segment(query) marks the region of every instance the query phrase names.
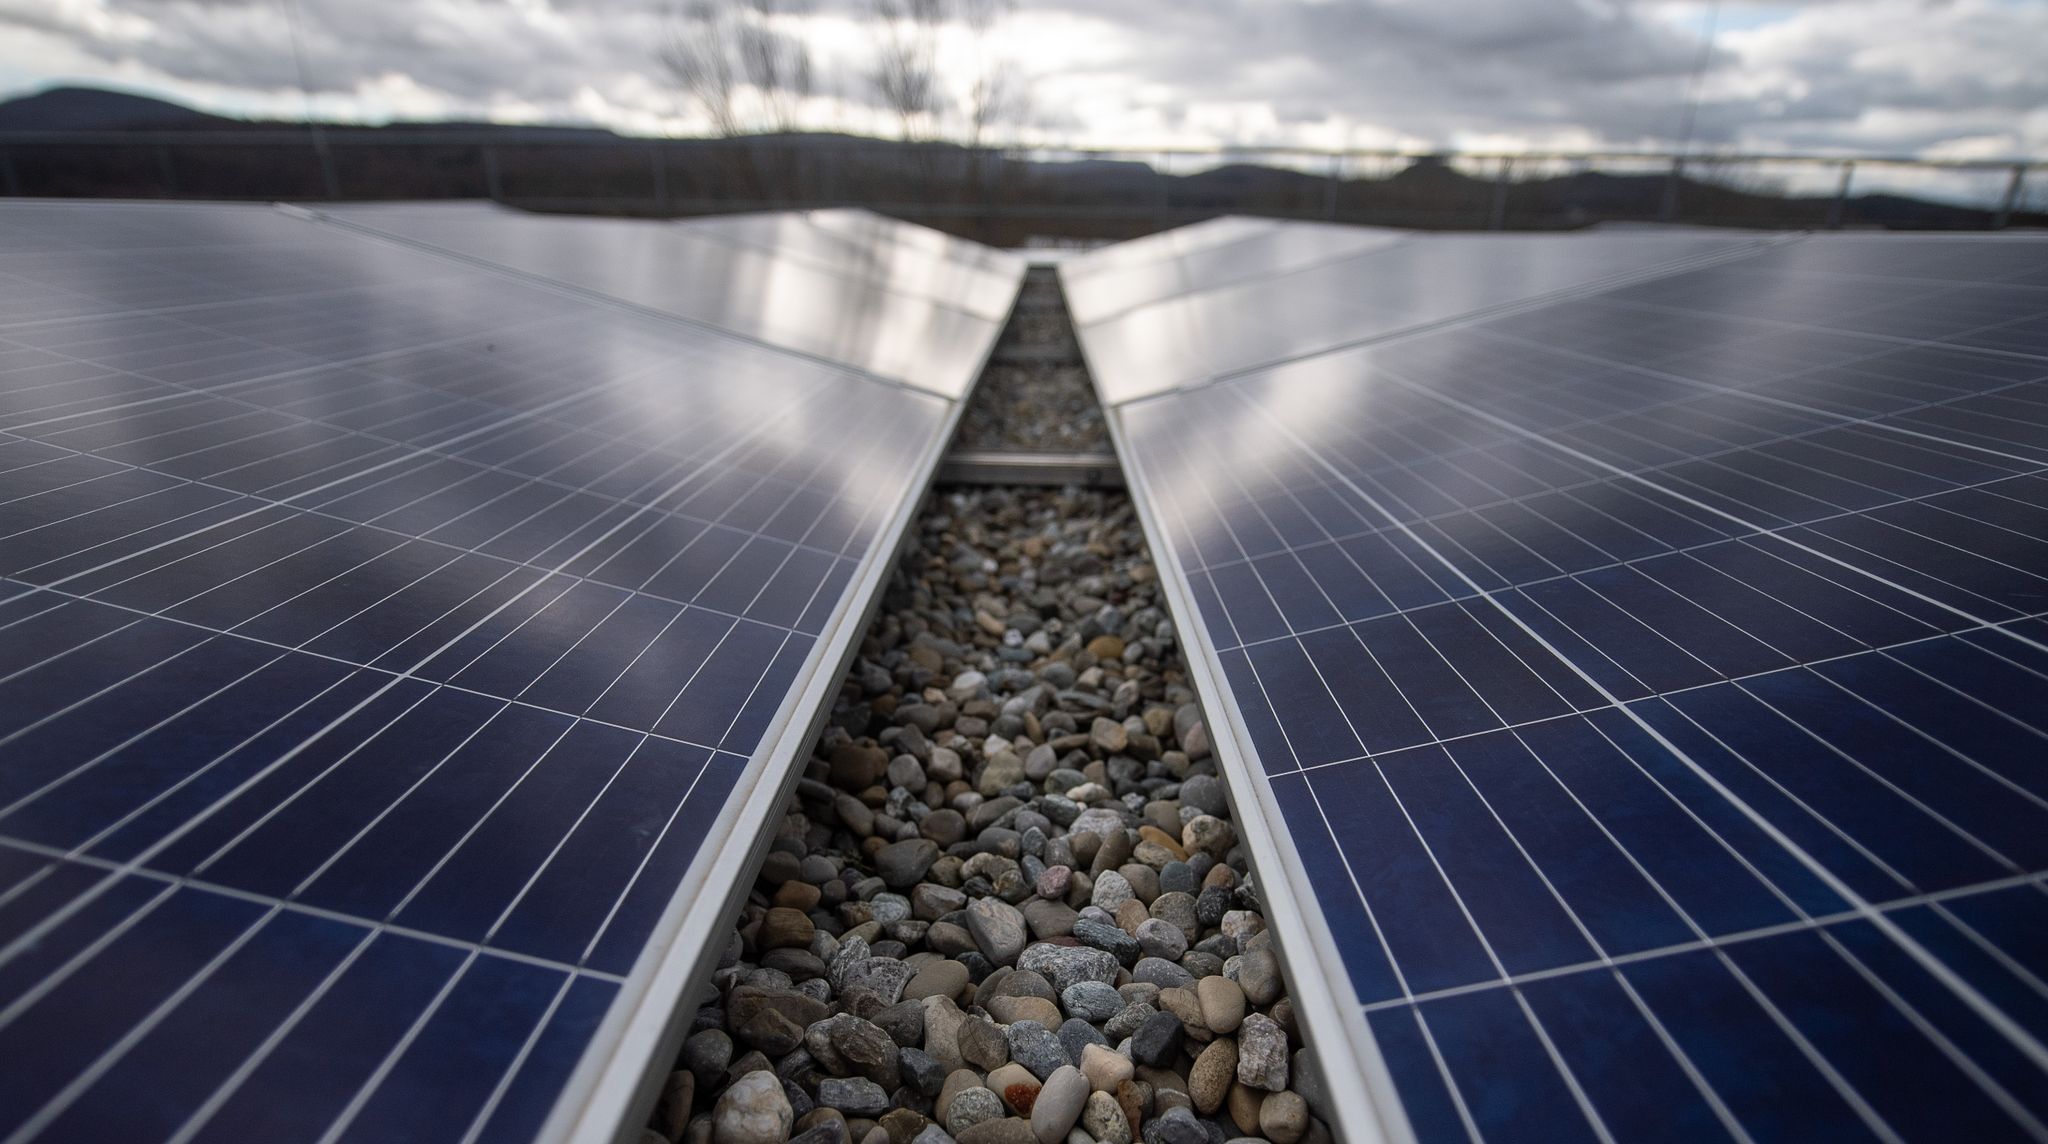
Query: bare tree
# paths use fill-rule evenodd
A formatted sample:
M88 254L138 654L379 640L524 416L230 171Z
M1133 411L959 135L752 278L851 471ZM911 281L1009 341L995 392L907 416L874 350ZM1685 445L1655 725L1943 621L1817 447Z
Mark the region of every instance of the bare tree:
M804 103L815 91L815 76L809 48L802 38L779 26L788 17L800 15L808 9L803 0L692 0L658 54L661 62L685 95L703 110L718 135L729 137L756 130L790 131L798 125Z
M1014 0L870 0L870 24L875 40L874 61L867 78L881 105L896 116L903 139L933 139L955 126L970 146L980 146L993 124L1022 116L1026 100L1016 62L998 49L999 23L1014 7Z

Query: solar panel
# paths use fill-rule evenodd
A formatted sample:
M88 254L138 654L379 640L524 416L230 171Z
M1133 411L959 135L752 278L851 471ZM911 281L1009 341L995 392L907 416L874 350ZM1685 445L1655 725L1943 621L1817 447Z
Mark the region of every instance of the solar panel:
M524 215L480 203L330 208L323 213L346 223L708 325L773 346L955 398L963 396L1005 320L1022 271L1021 261L984 248L978 258L969 244L915 228L861 212L820 225L794 213L769 224L751 219L663 224L629 220Z
M0 1138L110 1140L611 1138L632 1104L746 864L757 821L775 807L959 410L943 396L740 337L262 207L13 204L0 211L0 917ZM969 379L923 376L949 393Z
M1397 1139L2039 1139L2048 1120L2048 780L2041 775L2048 689L2048 241L2022 238L1810 236L1686 270L1685 252L1649 235L1616 235L1572 254L1575 271L1515 270L1548 284L1676 257L1623 289L1552 295L1539 307L1441 324L1120 404L1110 418L1177 609L1241 808L1271 832L1253 841L1326 1071L1367 1082L1333 1087L1353 1133ZM1474 236L1436 258L1434 237L1394 249L1452 295L1484 302L1491 242L1509 266L1532 245ZM1314 272L1272 285L1277 332L1225 359L1236 364L1298 344L1283 312ZM1081 331L1095 368L1143 355L1114 321Z
M1091 333L1091 362L1106 401L1120 402L1382 337L1388 334L1555 295L1562 291L1610 286L1640 273L1668 271L1674 264L1738 256L1767 241L1752 235L1677 231L1575 235L1449 235L1390 242L1378 231L1357 252L1274 274L1258 274L1124 308L1094 319L1077 316L1077 325ZM1231 247L1247 262L1250 248L1273 240L1261 237Z

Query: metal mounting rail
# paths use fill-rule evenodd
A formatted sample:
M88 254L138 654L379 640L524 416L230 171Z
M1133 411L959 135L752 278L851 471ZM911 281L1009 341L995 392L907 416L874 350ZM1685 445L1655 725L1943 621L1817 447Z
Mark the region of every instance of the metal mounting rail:
M940 484L1109 487L1122 488L1125 483L1119 462L1112 453L1046 453L1017 451L963 450L949 453L942 459L936 480Z

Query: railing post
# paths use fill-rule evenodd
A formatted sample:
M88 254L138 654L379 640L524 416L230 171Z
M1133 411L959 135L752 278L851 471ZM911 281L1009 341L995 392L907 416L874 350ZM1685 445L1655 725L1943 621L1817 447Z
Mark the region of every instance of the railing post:
M1500 160L1492 191L1488 222L1488 229L1495 231L1504 230L1505 217L1513 163L1512 156L1503 156Z
M1847 203L1850 193L1855 167L1854 160L1842 162L1836 194L1829 207L1825 228L1833 230L1841 229L1844 224Z
M1992 222L1992 229L2001 229L2005 228L2018 204L2023 188L2027 164L2019 163L2014 165L2004 196Z
M655 209L657 214L664 215L668 214L668 197L665 160L660 142L650 142L649 150Z
M8 197L19 197L22 193L12 148L0 147L0 188Z
M1665 184L1659 214L1659 221L1668 223L1676 221L1678 213L1681 184L1684 178L1685 161L1683 156L1675 156L1672 161L1670 171Z
M502 200L502 192L499 167L494 148L488 144L481 144L479 149L485 177L487 197L490 201L497 202Z

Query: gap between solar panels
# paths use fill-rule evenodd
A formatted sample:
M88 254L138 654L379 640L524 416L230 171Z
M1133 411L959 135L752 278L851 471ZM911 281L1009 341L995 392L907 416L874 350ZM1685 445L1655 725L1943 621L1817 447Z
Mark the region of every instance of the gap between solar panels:
M1330 1139L1323 1098L1233 825L1153 568L1127 498L1078 488L996 487L941 479L796 796L773 826L773 846L649 1130L667 1139L724 1133L751 1113L765 1141L793 1131L807 1144L863 1139L1053 1140L1190 1138L1216 1130L1292 1143ZM1035 274L964 418L959 444L1052 442L1100 449L1108 444L1051 275ZM1017 373L1017 361L1059 368Z
M2040 927L2048 922L2048 792L2029 768L2048 733L2034 702L2048 682L2038 598L2047 581L2048 243L2036 238L1815 236L1767 241L1705 232L1425 237L1225 219L1109 249L1061 268L1119 453L1189 647L1190 662L1262 871L1305 1018L1330 1074L1361 1078L1332 1092L1352 1139L1951 1138L1959 1115L1987 1138L2040 1138L2044 1132Z

